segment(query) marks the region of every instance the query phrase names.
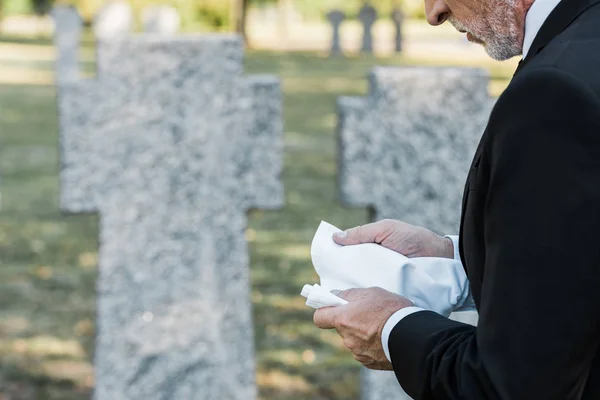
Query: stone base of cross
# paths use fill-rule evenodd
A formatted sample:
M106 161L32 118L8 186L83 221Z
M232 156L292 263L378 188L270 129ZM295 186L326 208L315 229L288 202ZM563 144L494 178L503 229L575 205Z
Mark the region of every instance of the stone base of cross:
M354 207L370 207L375 211L374 219L394 218L431 229L441 234L458 234L463 188L472 158L491 111L491 102L488 95L489 76L480 70L451 68L375 68L369 76L370 90L367 97L344 97L338 101L338 141L339 145L338 184L341 201L346 205ZM402 399L404 395L393 373L364 370L362 378L362 400Z
M248 255L244 234L248 209L274 209L283 205L283 189L280 181L283 153L282 98L279 82L271 77L243 77L243 40L236 36L189 36L166 38L153 35L111 40L98 45L98 78L59 86L61 208L69 213L98 212L101 217L97 311L98 326L95 356L96 385L95 400L146 399L248 400L256 398L254 344L251 311Z

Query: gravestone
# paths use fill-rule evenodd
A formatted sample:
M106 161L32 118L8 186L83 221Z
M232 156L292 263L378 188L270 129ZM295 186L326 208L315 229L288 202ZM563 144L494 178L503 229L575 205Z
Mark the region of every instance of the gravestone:
M332 41L331 46L330 55L334 56L343 54L341 43L341 36L340 31L341 25L346 18L346 15L340 10L333 10L327 14L328 21L332 24Z
M145 32L169 35L175 34L179 31L181 23L181 18L176 8L166 5L161 6L150 6L144 9L142 13L142 19Z
M431 229L441 234L457 234L459 227L462 195L468 170L478 142L482 134L493 104L489 99L487 89L489 77L481 70L450 68L386 68L374 68L369 77L370 89L367 97L343 97L338 100L338 139L339 143L338 184L341 201L347 206L371 208L374 212L373 219L394 218ZM382 400L407 398L392 372L371 371L364 369L362 379L363 400Z
M72 80L76 80L80 78L79 56L80 38L83 28L83 21L75 7L71 6L57 6L53 8L51 15L54 21L54 39L57 57L56 60L56 78L57 82L64 82Z
M110 40L124 36L132 32L134 22L132 9L129 3L125 1L116 0L105 4L99 11L94 20L93 28L95 36L97 40Z
M144 35L98 43L98 78L59 87L61 170L61 209L73 213L98 212L101 218L97 304L98 327L95 356L95 400L146 399L246 400L256 398L254 348L247 247L244 236L249 208L272 209L283 206L283 190L280 180L283 153L282 96L278 80L269 76L243 77L243 40L237 36L179 36L171 38Z
M405 16L401 8L397 7L392 10L392 20L394 24L395 30L395 51L400 54L403 50L403 36L402 32L403 28L403 24Z
M364 53L373 53L373 35L372 31L374 25L377 20L378 16L376 9L367 1L360 10L359 13L359 19L363 25L363 41L361 51Z

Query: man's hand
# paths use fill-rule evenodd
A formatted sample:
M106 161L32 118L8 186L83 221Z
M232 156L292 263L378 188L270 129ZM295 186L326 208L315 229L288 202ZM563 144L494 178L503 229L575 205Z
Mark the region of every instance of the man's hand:
M344 344L353 354L354 358L368 368L378 370L391 370L392 366L386 357L382 346L381 335L386 322L396 311L414 305L410 300L377 287L366 289L350 289L336 294L349 302L349 304L342 306L322 308L314 313L314 324L321 329L336 329L343 339Z
M450 239L442 237L427 229L421 227L417 227L397 220L386 219L381 221L349 229L342 233L334 235L334 241L341 245L353 245L365 243L376 243L402 254L410 258L415 257L427 257L454 258L454 253L453 244Z

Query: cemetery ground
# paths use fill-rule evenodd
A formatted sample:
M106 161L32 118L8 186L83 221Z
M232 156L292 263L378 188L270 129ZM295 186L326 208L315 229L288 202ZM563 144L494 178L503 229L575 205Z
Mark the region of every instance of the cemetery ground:
M2 37L0 41L0 160L2 203L0 217L0 399L33 399L64 400L87 399L93 385L93 351L98 219L95 215L63 215L58 210L58 136L53 70L54 51L49 40ZM258 370L257 375L261 399L280 400L357 399L359 389L359 366L345 350L335 332L317 330L312 323L312 313L298 294L303 284L317 281L310 260L310 242L320 220L325 219L341 227L347 227L368 222L368 210L342 208L336 198L336 146L335 133L337 97L343 95L363 95L367 90L366 73L374 65L474 65L473 60L465 57L447 58L440 57L414 58L399 56L379 59L371 57L328 58L316 53L271 53L250 51L247 56L246 72L275 74L281 77L285 94L285 171L286 207L274 212L250 211L247 235L251 257L252 296ZM478 60L478 65L490 68L493 79L491 90L496 96L504 88L514 69L514 62L500 64ZM82 55L88 74L94 71L92 42L85 39Z

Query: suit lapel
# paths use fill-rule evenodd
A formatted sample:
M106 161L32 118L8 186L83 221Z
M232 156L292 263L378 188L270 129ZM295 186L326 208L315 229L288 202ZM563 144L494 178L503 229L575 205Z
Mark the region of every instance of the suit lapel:
M467 274L468 276L468 271L466 267L465 259L464 254L463 243L461 239L463 236L463 232L468 201L469 195L471 188L472 175L477 168L479 164L483 151L484 140L487 132L487 127L483 134L475 153L467 178L463 195L462 207L460 223L459 229L459 253Z
M562 32L578 17L589 8L596 4L600 3L600 0L562 0L556 7L545 21L533 42L527 57L520 62L515 74L519 73L543 48L558 35Z
M562 0L547 18L534 40L526 58L520 61L517 69L515 75L519 73L537 54L557 36L561 33L584 12L591 7L599 3L600 0ZM464 220L469 197L470 185L470 176L466 183L463 198L460 226L460 237L463 237ZM480 156L483 137L474 158L474 164ZM460 251L462 260L464 261L464 252L461 239L460 244Z

